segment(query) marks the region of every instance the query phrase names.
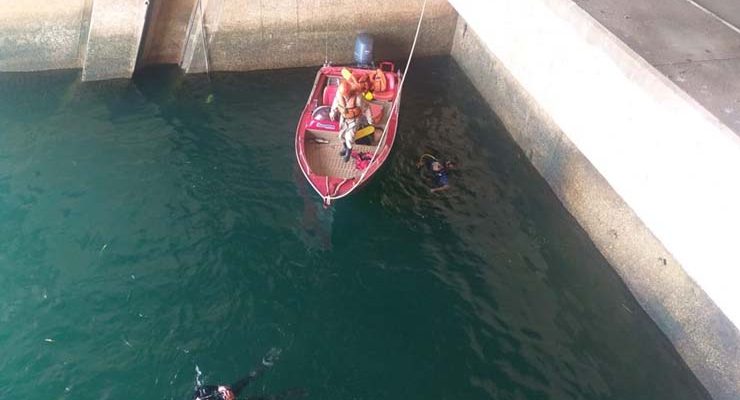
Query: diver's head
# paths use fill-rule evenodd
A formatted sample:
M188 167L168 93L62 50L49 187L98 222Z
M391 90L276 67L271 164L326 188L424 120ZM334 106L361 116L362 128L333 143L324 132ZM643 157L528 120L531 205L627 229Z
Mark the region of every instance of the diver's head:
M443 169L443 165L439 162L437 161L433 161L431 164L431 168L434 172L438 172L442 170Z
M218 387L218 391L221 400L234 400L237 398L236 397L234 393L228 386L220 386Z

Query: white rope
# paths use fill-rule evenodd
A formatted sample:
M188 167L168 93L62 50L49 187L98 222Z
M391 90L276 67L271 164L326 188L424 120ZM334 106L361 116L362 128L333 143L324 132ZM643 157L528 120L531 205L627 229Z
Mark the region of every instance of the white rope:
M400 100L401 93L409 68L418 39L425 11L427 0L424 0L423 3L420 16L418 22L414 39L405 68L404 72L397 90L396 96L389 114L388 120L389 124L392 118ZM355 187L361 183L373 164L381 147L383 146L388 130L386 125L386 129L384 129L379 142L367 167L360 176L360 177L356 182ZM352 190L351 190L344 194L345 195L349 194Z
M325 67L329 65L328 54L329 43L328 38L328 30L329 24L324 24L324 29L323 34L324 32L325 48L325 56L324 65ZM323 11L322 6L322 2L321 0L317 0L318 2L318 9ZM332 10L333 12L333 7Z
M328 54L329 46L329 41L328 34L329 24L325 24L324 34L325 44L325 57L324 66L328 66L329 64Z

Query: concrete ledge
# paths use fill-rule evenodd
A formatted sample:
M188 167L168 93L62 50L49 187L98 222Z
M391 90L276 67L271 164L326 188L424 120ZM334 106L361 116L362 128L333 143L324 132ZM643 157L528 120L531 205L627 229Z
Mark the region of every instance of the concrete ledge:
M411 46L421 6L421 1L395 2L390 8L387 1L375 0L341 0L337 1L279 0L267 2L256 0L204 0L209 53L211 70L237 71L319 65L324 62L327 41L329 60L336 63L351 62L355 37L358 32L364 31L375 35L375 59L392 59L406 57ZM417 55L446 55L450 52L457 15L446 0L429 0L417 50ZM187 72L201 72L205 70L199 15L194 15L182 65Z
M16 0L3 3L0 13L0 71L31 71L79 68L81 64L78 51L86 3L86 0L48 0L41 2L34 0Z
M148 6L148 1L138 0L95 0L93 4L87 46L83 64L82 80L87 81L131 77L135 67Z
M740 334L736 326L740 320L740 299L734 286L738 280L740 260L736 231L740 225L740 192L735 182L740 182L740 138L569 0L489 0L485 6L471 0L450 0L463 18L457 28L452 54L496 112L533 163L665 334L713 397L719 400L740 398Z

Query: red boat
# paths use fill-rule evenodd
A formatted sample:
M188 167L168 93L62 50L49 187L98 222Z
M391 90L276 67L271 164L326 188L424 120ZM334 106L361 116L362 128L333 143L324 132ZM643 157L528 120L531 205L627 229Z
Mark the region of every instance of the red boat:
M296 132L295 145L297 161L305 177L327 206L337 199L345 197L359 188L372 178L387 159L393 146L397 129L401 74L395 71L393 63L383 61L379 66L386 79L385 92L373 92L373 99L369 102L375 125L375 133L365 138L366 144L354 143L351 161L345 162L340 155L342 144L339 138L339 122L328 119L329 111L342 77L342 70L347 69L356 77L376 71L370 68L341 66L324 66L317 73L311 94L301 115Z

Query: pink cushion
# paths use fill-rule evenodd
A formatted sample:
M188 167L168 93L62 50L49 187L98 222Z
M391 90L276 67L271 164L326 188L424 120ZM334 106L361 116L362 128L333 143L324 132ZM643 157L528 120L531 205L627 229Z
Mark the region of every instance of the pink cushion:
M386 80L387 82L386 86L386 91L393 91L395 90L397 86L396 77L395 73L389 72L385 72Z
M373 120L374 123L376 124L380 123L381 119L383 118L384 110L383 106L371 103L370 106L371 113Z
M323 93L323 100L322 105L326 105L331 106L332 103L335 97L338 87L339 86L326 86Z

